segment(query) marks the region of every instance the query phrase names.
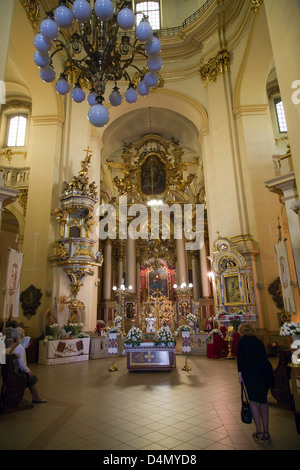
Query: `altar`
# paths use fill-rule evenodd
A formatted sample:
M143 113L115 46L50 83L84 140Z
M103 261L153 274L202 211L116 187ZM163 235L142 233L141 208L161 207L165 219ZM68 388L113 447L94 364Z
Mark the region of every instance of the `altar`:
M157 371L161 370L165 371L169 371L176 367L176 355L174 346L157 346L152 342L146 342L134 347L126 347L125 352L127 359L127 367L129 371Z
M89 360L89 356L90 338L85 336L84 338L64 339L49 341L40 341L39 346L39 364L46 365L50 365L85 361Z

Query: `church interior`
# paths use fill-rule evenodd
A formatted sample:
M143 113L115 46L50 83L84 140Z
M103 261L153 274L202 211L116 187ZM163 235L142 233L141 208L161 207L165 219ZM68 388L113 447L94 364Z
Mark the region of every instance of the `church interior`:
M299 0L157 0L153 1L67 0L1 0L0 121L0 318L2 339L11 322L17 322L31 342L26 352L28 365L37 377L47 403L32 406L29 391L13 370L11 390L8 375L1 378L0 450L187 450L300 450L300 286L300 232L298 187L300 178L300 121ZM240 421L240 391L236 364L238 325L250 322L264 344L275 373L275 384L268 395L271 439L269 446L252 441L252 427ZM136 25L117 27L112 20L100 16L100 7L133 15ZM13 362L1 361L3 371L14 367ZM14 407L9 401L17 389ZM87 19L79 16L93 8ZM57 35L49 38L55 25Z

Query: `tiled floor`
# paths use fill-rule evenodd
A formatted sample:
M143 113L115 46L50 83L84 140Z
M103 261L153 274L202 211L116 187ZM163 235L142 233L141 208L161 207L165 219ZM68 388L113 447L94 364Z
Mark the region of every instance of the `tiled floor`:
M32 364L31 368L38 377L41 392L48 400L47 404L34 405L34 408L0 416L0 450L15 450L168 450L178 451L199 450L300 450L300 436L296 430L293 412L277 406L274 399L270 396L270 429L272 440L269 445L253 442L254 425L240 423L240 392L236 369L236 361L216 360L193 356L187 359L192 370L188 373L182 370L185 360L185 356L177 355L177 367L170 372L128 372L125 357L118 357L115 362L118 372L107 371L113 361L109 358L65 365L47 366ZM25 397L30 400L30 394L26 390Z

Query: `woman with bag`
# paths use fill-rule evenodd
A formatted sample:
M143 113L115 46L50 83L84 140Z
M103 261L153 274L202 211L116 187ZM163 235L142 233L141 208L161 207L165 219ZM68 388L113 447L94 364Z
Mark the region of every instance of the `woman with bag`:
M271 364L268 359L265 347L262 341L255 336L255 332L250 324L241 324L238 330L241 336L237 346L237 364L240 384L245 386L249 399L252 415L256 428L256 433L253 434L253 438L259 441L266 442L270 442L269 425L269 410L267 400L268 391L273 382L273 369Z

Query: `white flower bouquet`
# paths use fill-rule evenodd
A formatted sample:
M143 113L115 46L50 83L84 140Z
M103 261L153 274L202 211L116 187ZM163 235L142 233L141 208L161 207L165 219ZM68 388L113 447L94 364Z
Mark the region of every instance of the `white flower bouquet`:
M128 331L126 340L124 342L125 347L127 345L138 346L143 340L143 335L142 330L141 330L135 326L131 326L133 327Z
M210 331L209 336L211 336L215 334L219 334L223 340L224 338L224 337L222 333L219 329L214 329Z
M121 334L122 336L122 333L120 329L116 326L113 326L107 329L107 333L108 335L112 333Z
M300 335L300 323L294 322L287 322L283 324L280 329L280 336L287 336L296 335Z
M157 346L163 343L165 344L172 343L173 343L174 346L176 343L175 339L173 337L171 332L169 328L162 326L157 332L155 344Z
M182 325L174 332L175 336L178 336L179 332L181 332L186 331L191 333L189 334L193 334L194 333L190 326L186 325Z
M195 323L197 321L197 317L194 314L190 313L186 316L186 320L189 322Z
M54 337L50 335L46 335L43 339L43 342L46 343L49 341L53 341L54 339Z
M113 321L113 324L116 325L120 325L122 321L122 316L120 315L116 315Z

